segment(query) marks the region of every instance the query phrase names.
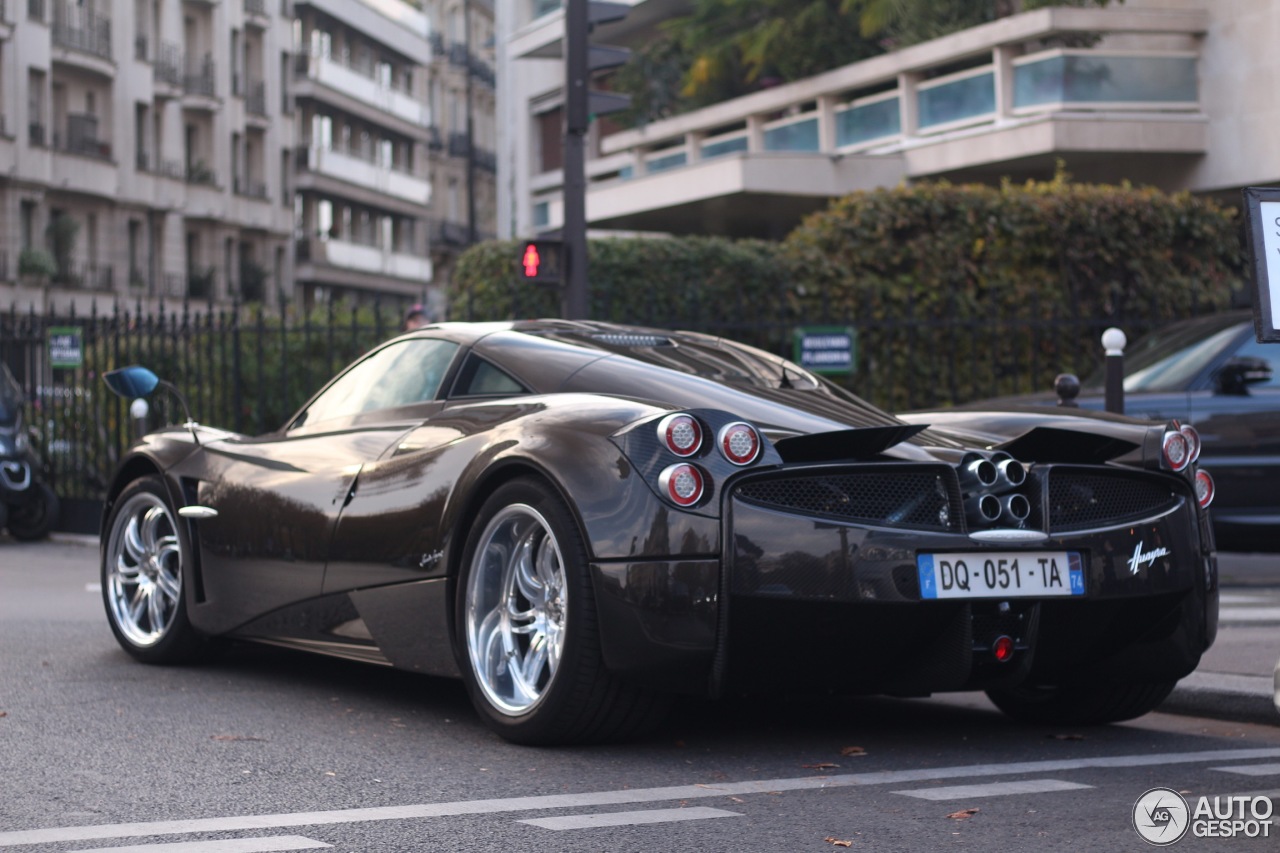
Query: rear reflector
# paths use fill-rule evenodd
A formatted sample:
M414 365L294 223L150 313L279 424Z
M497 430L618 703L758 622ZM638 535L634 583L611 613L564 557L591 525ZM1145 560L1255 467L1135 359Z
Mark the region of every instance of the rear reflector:
M1199 504L1202 508L1207 508L1212 502L1215 496L1216 488L1213 479L1207 471L1201 469L1196 472L1195 481L1195 488L1197 500Z
M700 449L702 442L702 429L699 421L691 415L680 413L665 416L658 424L658 436L661 443L672 453L681 457L687 457L694 454Z
M700 501L705 491L705 477L697 466L687 463L680 463L664 469L659 476L659 484L661 492L674 503L682 507L692 506Z
M1003 663L1009 661L1013 656L1015 649L1015 643L1008 635L1000 635L994 642L992 646L992 651L997 661Z
M1170 431L1165 433L1162 445L1162 451L1164 460L1170 469L1176 472L1184 470L1191 463L1191 451L1190 444L1186 436L1181 431Z
M757 459L760 453L761 444L759 436L755 429L747 423L741 422L735 422L725 426L719 431L717 442L725 458L734 464L741 466L749 464Z

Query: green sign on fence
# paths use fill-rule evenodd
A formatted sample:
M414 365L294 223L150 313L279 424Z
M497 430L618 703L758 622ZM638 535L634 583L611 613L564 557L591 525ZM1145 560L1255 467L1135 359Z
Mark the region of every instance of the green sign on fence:
M853 327L841 326L805 326L794 329L794 361L802 367L819 374L851 374L856 368L856 331Z
M82 331L80 327L64 327L48 327L47 334L50 364L53 368L78 368L83 365L84 357Z

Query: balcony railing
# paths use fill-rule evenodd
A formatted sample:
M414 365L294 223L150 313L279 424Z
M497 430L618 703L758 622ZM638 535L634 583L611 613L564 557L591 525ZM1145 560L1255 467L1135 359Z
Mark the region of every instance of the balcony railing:
M467 157L470 147L467 134L459 132L450 132L448 139L448 152L450 156L457 157Z
M405 279L420 283L430 280L432 271L430 259L377 246L343 240L315 238L297 241L298 260L324 263L344 269Z
M380 162L369 152L303 146L296 151L297 162L300 169L319 173L386 194L421 204L429 203L432 188L427 180Z
M47 144L45 126L41 123L34 122L29 124L28 142L31 147L37 147L44 148Z
M249 114L263 117L267 116L267 103L265 81L257 81L248 84L248 91L246 99L246 110Z
M1145 108L1193 107L1199 102L1196 54L1185 52L1137 55L1089 50L1052 50L1014 60L1014 109L1021 111L1068 105L1083 109L1097 109L1106 107Z
M410 91L397 84L388 84L378 79L371 64L343 63L326 54L299 54L296 60L297 73L419 126L428 126L430 122L430 112L427 106Z
M188 68L183 78L183 89L188 94L209 97L215 96L215 63L210 55L206 55L202 62Z
M55 132L53 140L53 148L58 151L105 160L111 160L111 143L98 138L98 119L95 115L81 114L72 114L67 116L66 135L62 136Z
M112 59L110 19L82 7L68 4L55 7L52 39L55 46L77 51L108 60Z
M178 45L168 42L159 42L156 59L153 65L153 73L155 81L164 83L177 88L181 88L183 84L183 66L184 62L182 49Z
M28 19L32 21L42 22L46 20L45 0L27 0L27 7Z
M135 35L134 43L135 47L135 60L146 62L149 58L149 38L147 34L139 33Z
M244 11L246 15L265 17L267 16L267 5L266 0L244 0Z
M53 284L65 287L79 289L107 291L113 289L113 266L84 262L70 261L61 266L53 278Z
M188 165L185 171L185 178L186 182L193 185L214 187L218 186L216 171L207 166L203 161L197 161Z
M454 42L449 45L448 58L450 64L466 69L469 65L469 58L465 43Z
M235 176L233 180L233 192L238 195L263 200L269 199L269 194L267 186L265 182L251 180L245 177Z
M438 31L432 31L428 38L434 58L444 58L446 55L444 43L443 34Z

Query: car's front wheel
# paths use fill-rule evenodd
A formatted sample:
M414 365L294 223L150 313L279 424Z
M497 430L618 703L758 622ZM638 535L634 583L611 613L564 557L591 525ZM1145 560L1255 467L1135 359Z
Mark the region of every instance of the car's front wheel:
M500 486L484 503L468 537L458 581L456 624L460 666L473 703L487 724L505 739L529 745L614 740L636 735L658 723L666 707L666 698L619 682L603 665L586 549L574 518L558 495L540 481L520 478Z
M190 560L188 539L158 477L148 476L131 482L116 500L107 521L107 538L102 554L101 579L102 593L110 627L121 646L134 657L147 663L179 663L195 658L205 650L205 639L189 623L184 592Z
M18 540L31 541L42 539L48 536L60 513L60 501L52 489L46 483L33 483L32 492L25 503L17 505L11 509L7 522L8 531Z
M1168 697L1177 681L1123 683L1110 682L1064 686L1023 686L987 691L987 695L999 709L1014 719L1029 723L1059 725L1089 725L1119 722L1141 716L1153 710Z

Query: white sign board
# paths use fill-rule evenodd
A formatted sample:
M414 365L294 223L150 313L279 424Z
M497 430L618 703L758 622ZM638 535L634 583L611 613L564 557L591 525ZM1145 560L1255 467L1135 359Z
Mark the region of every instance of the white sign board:
M1254 305L1255 335L1259 342L1280 342L1280 188L1246 188L1244 192L1246 221L1251 268L1254 281Z

